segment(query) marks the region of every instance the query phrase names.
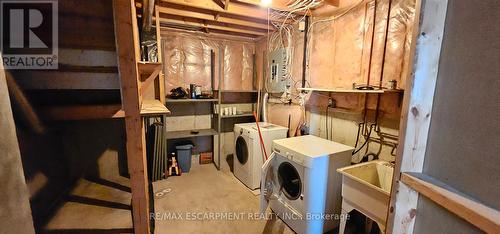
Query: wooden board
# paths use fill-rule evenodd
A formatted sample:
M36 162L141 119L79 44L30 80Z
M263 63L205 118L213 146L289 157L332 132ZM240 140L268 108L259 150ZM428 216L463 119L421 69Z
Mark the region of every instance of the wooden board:
M403 118L400 125L399 143L395 167L387 225L387 233L413 233L418 199L418 194L409 187L403 183L399 183L400 172L422 172L428 138L435 89L437 78L447 6L447 1L435 0L428 0L422 5L422 1L416 0L416 14L413 37L418 39L412 46L410 56L414 61L415 70L413 73L407 72L407 84L402 111Z
M419 193L427 197L434 202L442 206L448 210L454 213L463 219L480 228L487 233L494 233L500 231L500 212L476 201L464 194L450 187L446 184L431 177L420 173L403 173L401 176L401 181L406 184Z
M144 123L140 115L141 103L141 97L139 89L139 76L137 62L140 58L138 28L136 14L133 0L113 0L113 7L116 42L120 80L122 95L122 103L125 114L127 160L131 183L132 197L132 209L134 228L135 233L150 233L149 204L150 195L149 192L149 184L147 174L147 165Z
M158 100L143 100L142 102L140 114L142 115L140 116L148 116L161 115L170 114L171 112Z

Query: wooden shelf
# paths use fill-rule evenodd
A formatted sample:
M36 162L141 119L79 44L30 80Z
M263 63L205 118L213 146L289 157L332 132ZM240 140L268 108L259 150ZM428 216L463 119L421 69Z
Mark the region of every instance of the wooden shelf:
M200 102L216 102L219 100L217 99L167 99L166 102L169 103L183 103Z
M314 91L323 92L342 93L384 93L384 90L367 90L349 89L333 89L315 88L298 88L299 91Z
M384 89L384 92L387 93L404 93L404 89Z
M138 67L138 72L141 74L150 74L154 72L155 70L163 68L161 63L145 62L139 62L137 63Z
M219 133L214 129L194 129L192 130L172 131L167 131L166 134L166 139L172 139L187 138L192 137L207 136L211 136L216 135ZM196 134L192 133L192 131L197 131L200 133Z
M228 93L256 93L259 91L255 90L219 90L221 91L217 90L213 90L217 92Z
M158 100L143 100L140 112L141 116L161 115L170 114L171 112Z
M243 114L231 115L221 115L221 118L232 118L247 117L253 117L253 113L241 113Z

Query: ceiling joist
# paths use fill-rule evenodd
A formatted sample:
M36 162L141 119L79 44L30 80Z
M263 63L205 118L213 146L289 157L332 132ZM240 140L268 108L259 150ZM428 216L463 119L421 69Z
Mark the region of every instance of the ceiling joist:
M201 1L175 0L160 0L157 4L161 7L177 7L174 5L189 7L197 9L212 11L214 15L219 14L223 14L229 16L233 16L242 17L251 20L259 21L263 23L267 22L267 9L261 7L244 4L236 3L230 3L225 6L225 8L221 8L219 5L214 2L209 0Z
M228 17L223 15L219 15L218 19L215 19L214 15L209 12L201 13L203 12L190 11L173 8L161 7L157 7L160 13L160 17L163 18L164 14L173 15L175 16L191 18L213 22L217 22L239 26L243 27L247 27L251 30L252 29L269 30L274 30L273 26L268 26L268 24L260 23L256 22L237 19Z
M239 34L243 34L246 36L250 35L252 37L257 37L267 35L267 32L261 32L228 26L209 24L202 20L198 20L177 18L160 18L160 25L165 27L182 28L183 26L187 26L187 28L195 29L196 28L202 29L206 32L210 32L212 30L224 31Z

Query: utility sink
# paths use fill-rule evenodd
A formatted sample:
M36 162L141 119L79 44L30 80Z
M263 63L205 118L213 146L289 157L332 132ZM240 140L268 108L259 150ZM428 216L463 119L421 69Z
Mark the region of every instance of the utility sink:
M342 197L343 201L342 206L342 212L347 213L354 209L355 209L362 213L366 216L377 222L380 228L384 230L389 203L389 198L392 184L392 180L394 168L391 163L379 160L376 160L365 163L358 164L338 169L337 171L342 174Z

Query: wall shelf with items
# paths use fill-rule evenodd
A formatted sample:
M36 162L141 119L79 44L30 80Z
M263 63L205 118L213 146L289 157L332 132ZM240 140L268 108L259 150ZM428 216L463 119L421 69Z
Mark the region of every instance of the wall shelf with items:
M167 98L166 101L168 103L182 103L199 102L218 102L218 99L173 99Z
M368 90L352 89L332 88L334 89L322 88L299 88L296 90L303 91L313 91L322 92L341 93L390 93L402 93L405 91L402 89L376 89Z

